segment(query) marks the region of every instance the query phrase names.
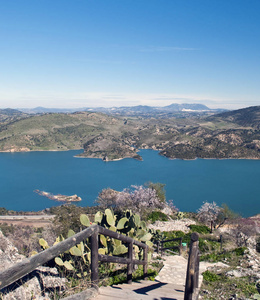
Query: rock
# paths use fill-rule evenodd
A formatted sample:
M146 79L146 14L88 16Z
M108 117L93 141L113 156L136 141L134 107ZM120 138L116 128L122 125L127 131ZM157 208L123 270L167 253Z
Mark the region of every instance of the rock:
M66 278L59 278L58 272L56 268L52 268L40 266L28 275L20 280L1 290L2 294L0 296L2 300L27 300L32 299L43 300L52 299L49 297L49 293L56 289L57 292L65 290L66 286ZM0 269L4 270L21 261L26 258L24 256L19 254L17 248L13 246L11 242L0 232Z
M163 213L167 215L171 215L173 213L171 208L167 205L166 204L162 210L162 214Z
M230 270L232 271L228 271L226 274L227 276L232 277L238 277L238 278L243 276L244 275L240 272L236 270Z
M192 220L188 219L182 219L180 220L176 220L164 222L162 221L157 221L153 224L150 224L148 227L152 229L163 231L172 231L176 230L186 232L184 233L188 233L190 230L190 228L188 226L192 224L196 224L196 222Z
M17 263L23 260L24 258L24 256L19 254L17 248L13 246L11 242L5 237L1 231L0 232L0 270L4 270L8 268L15 263Z

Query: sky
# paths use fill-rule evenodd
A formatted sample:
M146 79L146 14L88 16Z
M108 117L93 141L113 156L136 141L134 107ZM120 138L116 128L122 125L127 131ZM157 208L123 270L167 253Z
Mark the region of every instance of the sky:
M0 0L0 108L30 108L40 106L65 108L126 106L141 105L164 106L173 103L202 103L211 108L222 108L235 109L260 104L260 0L254 0L50 0Z

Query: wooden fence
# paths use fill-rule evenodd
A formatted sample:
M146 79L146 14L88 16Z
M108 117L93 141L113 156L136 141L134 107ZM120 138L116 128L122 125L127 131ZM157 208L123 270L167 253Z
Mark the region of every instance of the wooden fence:
M6 287L27 275L33 271L38 267L44 264L78 244L85 239L90 238L91 248L91 285L96 288L99 280L98 267L98 261L115 263L127 264L127 283L132 283L132 274L134 265L137 264L143 265L144 273L144 278L147 278L147 271L148 261L147 257L148 253L148 246L145 244L126 236L109 230L97 225L92 225L86 229L59 243L29 258L25 259L21 262L0 273L0 290ZM187 269L184 300L196 300L198 296L199 276L199 240L198 242L199 236L197 233L192 233L191 238L190 248ZM101 234L121 241L127 244L128 248L127 258L98 254L98 235ZM133 259L133 244L143 248L143 260L137 260ZM166 242L180 240L179 249L179 253L181 253L182 246L181 245L183 239L180 238L176 239L162 241L162 245ZM172 248L164 248L162 246L161 251Z
M148 261L147 257L148 251L148 246L145 244L126 236L109 230L97 225L92 225L86 229L59 243L29 258L24 259L22 262L18 263L6 270L0 273L0 290L15 282L33 271L38 267L44 264L78 244L85 239L90 238L91 246L91 282L92 286L97 286L99 278L98 271L98 262L110 262L114 263L127 264L127 282L132 283L132 277L133 265L138 264L143 265L145 279L147 276L147 271ZM102 234L109 237L120 240L128 245L128 253L127 258L104 255L98 254L98 234ZM143 260L137 260L133 259L133 244L143 248Z
M179 253L180 256L182 253L182 237L178 238L176 238L167 240L159 241L156 242L157 246L156 248L157 250L158 255L161 251L161 255L163 255L164 251L167 250L175 250L177 249ZM178 246L164 247L164 244L168 242L173 242L175 241L179 241L179 245Z

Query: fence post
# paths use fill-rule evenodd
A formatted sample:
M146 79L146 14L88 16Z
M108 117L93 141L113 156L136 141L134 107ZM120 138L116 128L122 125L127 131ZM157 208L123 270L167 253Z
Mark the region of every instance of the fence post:
M221 249L222 251L223 243L223 236L221 234L220 237Z
M199 286L199 247L197 247L196 257L195 266L194 284L194 288L198 288Z
M159 256L159 249L160 241L158 239L157 244L157 253Z
M182 253L182 237L180 238L179 249L179 255L183 254Z
M95 231L90 238L91 246L91 283L92 287L97 287L99 278L98 277L98 233L99 232Z
M132 284L132 280L133 264L133 242L132 240L129 244L128 242L128 258L130 259L130 263L127 264L127 282L128 284Z
M186 278L185 291L184 300L192 300L192 297L194 290L198 285L198 280L199 256L198 258L199 250L198 246L199 244L199 237L198 233L195 232L191 234L191 240L189 254L187 269Z
M148 247L147 245L144 249L143 247L143 255L144 253L143 258L145 262L146 262L143 267L144 278L145 280L147 279L148 263Z

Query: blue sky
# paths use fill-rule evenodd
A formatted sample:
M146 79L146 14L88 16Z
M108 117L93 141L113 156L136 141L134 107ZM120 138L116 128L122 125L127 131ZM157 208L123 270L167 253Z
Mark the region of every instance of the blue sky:
M222 107L232 109L260 104L260 0L254 0L69 0L11 0L0 0L0 107L75 107L141 105L163 106L173 103L203 103L212 108Z

